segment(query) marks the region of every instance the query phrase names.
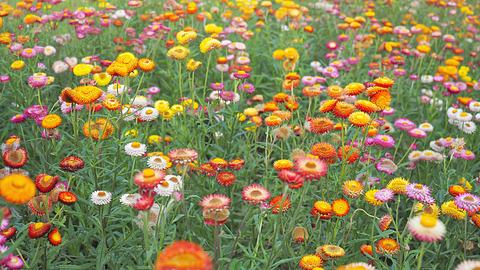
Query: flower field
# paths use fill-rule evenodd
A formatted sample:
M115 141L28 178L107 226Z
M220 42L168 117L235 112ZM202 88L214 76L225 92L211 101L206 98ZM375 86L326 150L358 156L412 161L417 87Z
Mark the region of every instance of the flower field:
M26 0L20 1L0 0L0 134L1 154L0 175L0 269L50 269L259 270L399 269L480 270L480 162L477 157L480 141L477 126L480 116L480 2L465 0L163 0Z

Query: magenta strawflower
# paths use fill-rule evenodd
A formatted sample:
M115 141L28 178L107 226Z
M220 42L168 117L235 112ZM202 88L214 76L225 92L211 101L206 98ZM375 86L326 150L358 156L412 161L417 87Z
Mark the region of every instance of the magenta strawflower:
M378 146L385 148L390 148L395 146L395 141L392 136L388 135L376 135L373 139L373 143Z
M408 131L413 129L416 128L416 124L412 121L408 119L404 118L400 118L396 120L395 119L394 126L395 127L401 130Z
M242 193L242 199L250 204L251 204L255 205L260 204L266 201L270 198L271 194L270 193L267 189L262 186L258 184L251 184L251 185L244 187Z
M424 138L428 135L427 134L424 130L418 128L414 128L410 130L408 130L408 135L414 138L419 139Z
M456 196L454 202L456 206L466 211L470 212L474 212L474 213L480 210L480 198L477 196L470 193L466 193Z
M406 186L406 195L410 198L427 204L431 204L434 203L434 199L431 196L429 187L425 185L417 183L412 183Z
M379 190L375 193L374 198L384 203L389 201L393 200L394 196L394 192L392 190L385 188L380 190Z

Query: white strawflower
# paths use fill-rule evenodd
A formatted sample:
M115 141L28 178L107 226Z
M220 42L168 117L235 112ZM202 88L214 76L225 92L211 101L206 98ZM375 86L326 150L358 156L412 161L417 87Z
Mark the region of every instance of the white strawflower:
M134 142L127 144L124 148L127 155L134 156L142 156L146 153L147 149L146 145L138 142Z
M122 95L126 90L127 92L127 88L125 86L118 83L112 83L114 84L110 84L107 89L107 93L110 94L115 95L113 96Z
M159 114L158 110L152 107L145 107L139 111L138 114L138 118L142 121L152 121L158 118Z
M162 196L170 196L175 190L175 185L172 183L168 181L163 181L163 182L157 185L154 189L154 191L157 195Z
M162 157L160 156L152 156L148 158L147 162L147 166L150 168L159 170L163 170L167 168L168 164L166 160Z
M98 190L91 193L91 201L96 205L104 205L109 204L112 198L112 194L110 192L102 190Z
M134 194L123 194L120 198L120 202L124 205L128 206L132 206L142 197L141 195L137 193L132 193Z

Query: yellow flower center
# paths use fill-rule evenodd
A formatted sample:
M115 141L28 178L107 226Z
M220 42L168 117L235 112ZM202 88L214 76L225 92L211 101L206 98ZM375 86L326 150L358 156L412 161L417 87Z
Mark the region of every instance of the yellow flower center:
M143 171L143 175L145 178L149 178L154 176L155 175L155 171L152 169L144 169Z
M134 148L140 148L140 143L138 142L134 142L130 145Z
M149 115L153 113L153 110L149 109L147 109L146 112L147 115Z
M310 169L314 169L316 168L316 164L313 162L310 161L306 163L305 166L306 168Z
M168 181L164 181L160 183L162 184L161 185L164 187L169 187L169 185Z
M13 187L17 188L21 189L19 188L24 188L26 186L27 182L26 183L25 179L21 178L19 179L18 179L12 182Z
M423 214L420 219L420 223L425 227L430 228L434 227L437 223L437 218L433 216L429 215L427 215Z

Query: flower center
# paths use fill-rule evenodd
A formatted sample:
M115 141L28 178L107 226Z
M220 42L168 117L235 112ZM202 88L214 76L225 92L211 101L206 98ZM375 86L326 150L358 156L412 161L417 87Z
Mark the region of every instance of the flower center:
M143 175L145 178L149 178L154 176L155 175L155 171L152 169L144 169L143 171Z
M130 145L134 148L140 148L140 143L138 142L134 142Z
M415 184L414 187L414 188L418 190L422 190L423 189L423 185L419 184Z
M168 186L169 188L169 184L168 181L165 181L161 182L161 184L162 186L167 188Z
M466 196L462 199L465 201L469 202L473 202L476 200L471 196Z
M13 181L12 185L16 188L21 188L25 187L26 183L27 182L23 179L19 179L15 181Z
M249 194L253 197L260 197L262 194L262 192L258 190L255 190L253 191Z
M153 113L153 110L149 109L147 111L146 109L146 114L149 115Z
M428 215L423 214L420 219L420 222L424 227L431 228L435 226L437 222L437 219L435 217Z
M99 191L97 195L100 197L105 197L106 196L106 192L102 191L100 191L100 193Z
M306 163L305 166L306 168L310 169L314 169L316 168L316 164L314 162L310 161Z

